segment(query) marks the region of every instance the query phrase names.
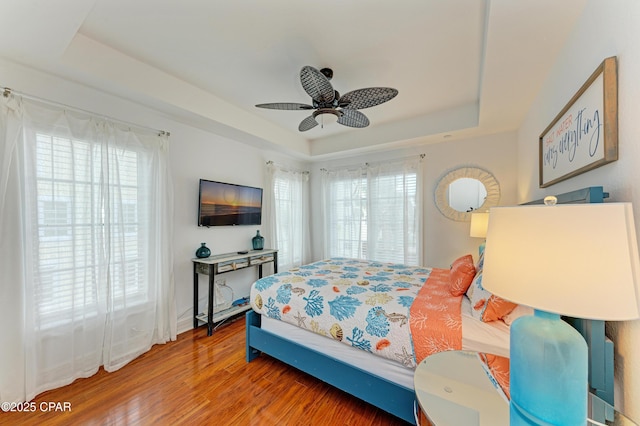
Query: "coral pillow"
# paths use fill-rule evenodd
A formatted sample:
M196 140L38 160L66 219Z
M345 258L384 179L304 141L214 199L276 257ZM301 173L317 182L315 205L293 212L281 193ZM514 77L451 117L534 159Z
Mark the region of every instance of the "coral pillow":
M476 269L474 265L472 256L469 254L455 260L451 266L449 277L449 291L454 296L460 296L464 294L471 284L476 273Z
M480 270L475 277L472 283L467 291L467 295L471 302L472 309L471 313L473 317L484 322L491 322L502 318L514 310L517 304L506 300L492 294L483 288L481 284L482 280L482 270Z

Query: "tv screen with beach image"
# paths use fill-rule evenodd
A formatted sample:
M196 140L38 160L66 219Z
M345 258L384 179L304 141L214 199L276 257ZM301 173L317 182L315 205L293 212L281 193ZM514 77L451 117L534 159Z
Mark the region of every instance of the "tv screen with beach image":
M257 225L261 225L262 194L263 190L259 188L205 180L201 179L200 183L199 226Z

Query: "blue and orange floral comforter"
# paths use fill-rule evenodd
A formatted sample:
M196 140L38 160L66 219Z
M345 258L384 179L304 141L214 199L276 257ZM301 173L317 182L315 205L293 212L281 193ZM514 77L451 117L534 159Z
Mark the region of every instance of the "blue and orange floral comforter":
M416 362L409 323L410 307L434 269L428 268L341 258L317 262L260 279L251 288L251 305L256 312L269 317L290 323L349 345L397 361L410 368L415 368Z

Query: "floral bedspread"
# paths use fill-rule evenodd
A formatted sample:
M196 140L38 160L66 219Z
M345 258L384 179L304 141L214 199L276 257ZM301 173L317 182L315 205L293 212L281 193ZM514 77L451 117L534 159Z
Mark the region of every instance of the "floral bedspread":
M327 259L263 278L254 283L251 290L251 306L257 312L268 317L284 321L334 339L348 345L397 361L410 368L415 368L416 364L409 323L410 308L418 293L432 272L431 268L340 258Z

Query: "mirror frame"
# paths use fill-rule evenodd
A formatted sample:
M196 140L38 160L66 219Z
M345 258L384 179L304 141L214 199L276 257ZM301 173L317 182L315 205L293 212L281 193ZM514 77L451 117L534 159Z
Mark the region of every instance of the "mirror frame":
M449 185L456 180L463 178L477 179L485 186L487 193L484 203L473 211L485 211L492 207L497 206L500 198L500 187L494 176L490 173L482 169L475 167L462 167L446 173L439 181L434 192L436 206L444 216L452 220L461 222L470 221L472 212L460 212L449 206L447 193Z

